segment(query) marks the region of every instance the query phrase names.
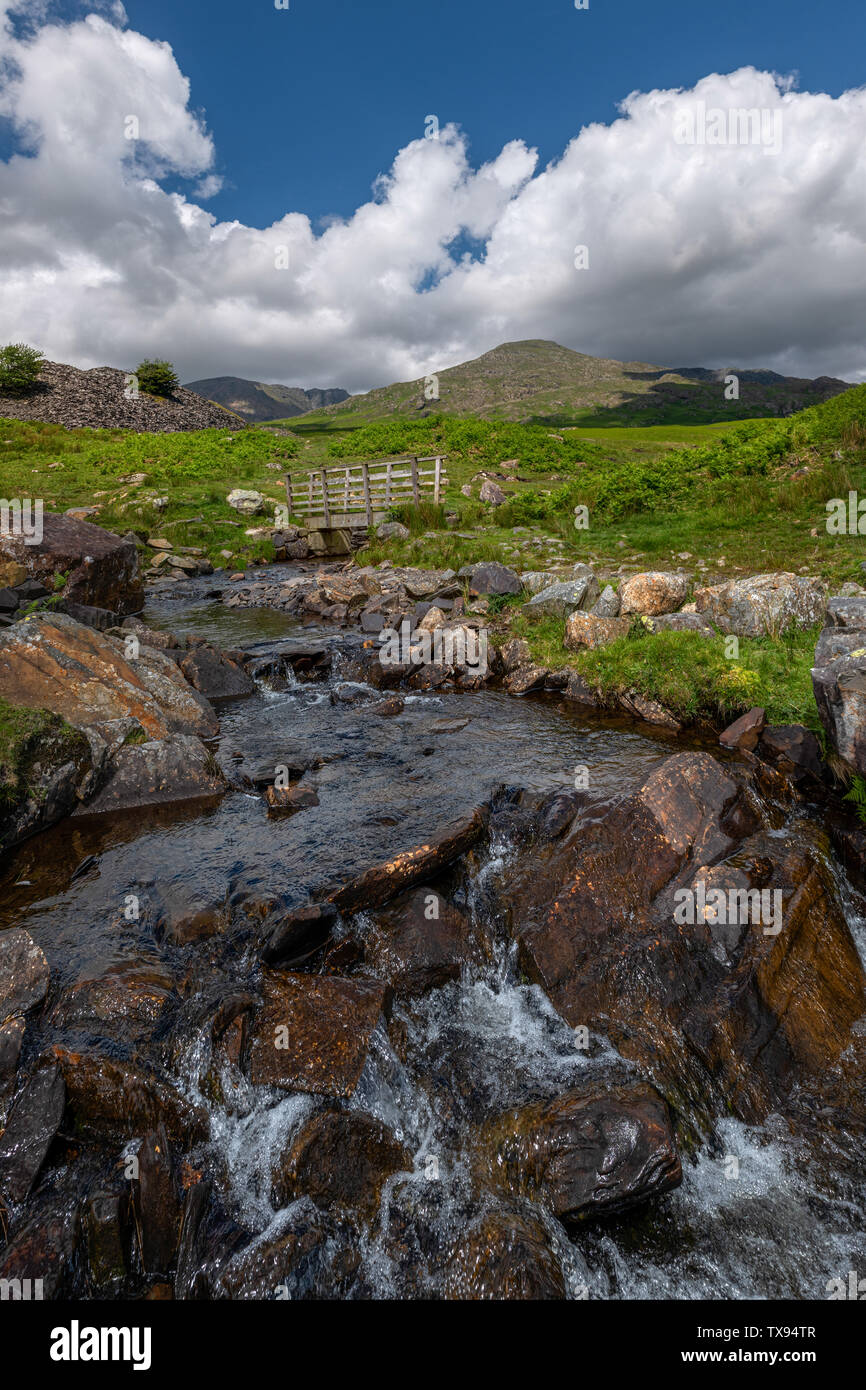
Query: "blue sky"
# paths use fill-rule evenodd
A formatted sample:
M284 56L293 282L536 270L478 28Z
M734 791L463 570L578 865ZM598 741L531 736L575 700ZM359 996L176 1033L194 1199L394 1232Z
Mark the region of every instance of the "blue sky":
M594 0L582 11L569 0L437 0L436 4L292 0L287 11L260 0L0 0L0 215L0 320L5 338L38 344L51 360L129 368L146 356L168 356L184 380L224 374L353 390L425 376L511 340L544 337L589 354L663 366L768 367L787 374L866 380L866 5L860 0L732 0L715 6L683 0ZM723 119L751 109L775 138L681 139L708 110ZM429 116L440 122L440 139L424 139Z
M716 5L694 0L590 0L590 9L578 12L570 0L365 0L290 0L290 10L277 10L266 0L124 0L132 27L171 43L182 71L191 79L193 105L203 107L228 187L208 205L218 215L265 227L290 207L317 219L333 214L348 215L368 196L372 180L389 167L396 151L418 135L429 112L463 126L474 164L491 159L507 141L517 137L538 148L542 163L557 157L584 124L615 119L617 103L633 89L689 86L709 72L728 72L745 65L799 75L799 86L836 95L866 80L865 0L727 0Z

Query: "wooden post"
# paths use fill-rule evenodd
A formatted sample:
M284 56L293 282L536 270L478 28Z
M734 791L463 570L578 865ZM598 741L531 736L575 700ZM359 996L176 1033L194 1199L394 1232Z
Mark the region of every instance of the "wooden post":
M308 472L308 501L309 505L308 509L311 518L313 511L313 472Z
M287 473L285 480L286 495L287 499L288 514L290 518L293 511L293 496L291 475Z
M438 455L435 460L434 481L434 504L438 506L440 499L440 481L441 459Z
M386 510L390 509L391 503L392 469L392 463L389 461L386 466L386 477L385 506Z
M362 475L364 495L366 524L368 528L372 525L372 519L371 498L368 466L365 462L362 466Z
M413 455L410 461L413 498L413 502L416 508L419 504L418 457Z
M324 527L330 528L330 512L328 494L328 483L325 468L319 469L323 493L324 519Z
M348 514L349 508L349 495L350 473L349 466L345 470L344 497L344 514Z

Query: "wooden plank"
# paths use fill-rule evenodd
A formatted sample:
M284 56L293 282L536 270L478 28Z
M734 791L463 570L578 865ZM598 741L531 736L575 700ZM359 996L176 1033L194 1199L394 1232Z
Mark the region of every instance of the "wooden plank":
M365 509L365 519L368 529L372 524L372 513L370 483L368 466L364 464L363 471L363 478Z
M411 463L412 489L413 495L413 502L416 507L419 503L418 458L413 456Z
M324 517L326 526L330 526L330 512L328 496L328 486L325 471L323 468L320 472L323 494Z
M440 466L441 460L437 457L435 464L435 468L434 472L435 476L434 481L434 505L438 505L440 500Z

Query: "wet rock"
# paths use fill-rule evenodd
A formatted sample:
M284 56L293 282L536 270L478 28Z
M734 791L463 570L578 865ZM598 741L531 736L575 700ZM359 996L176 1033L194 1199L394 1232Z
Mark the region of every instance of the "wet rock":
M827 601L826 587L821 579L798 576L785 571L729 581L721 585L695 589L696 609L724 632L744 637L760 637L779 634L790 627L809 628L823 619Z
M599 584L592 571L568 581L555 583L537 593L525 606L525 611L532 615L548 615L567 619L575 610L591 608L599 596Z
M602 618L578 610L571 613L566 622L564 644L569 650L595 649L605 646L629 633L631 624L627 618Z
M521 666L525 666L531 663L531 655L529 644L523 639L513 638L504 644L501 650L506 673L510 674Z
M145 1136L137 1150L138 1178L133 1187L140 1255L143 1271L149 1275L168 1275L174 1264L180 1231L181 1209L172 1169L172 1158L165 1126L161 1125Z
M330 575L320 574L317 579L319 592L327 603L344 605L348 613L358 612L365 607L372 594L378 592L378 584L368 578L362 579L352 575Z
M648 698L635 691L631 690L620 694L619 699L620 704L628 713L646 722L670 729L675 732L680 730L682 726L673 714L659 703Z
M127 1196L109 1192L99 1192L88 1199L82 1214L86 1248L88 1282L91 1291L105 1297L116 1297L121 1291L127 1276L127 1260L129 1212Z
M65 1106L65 1087L58 1067L52 1066L36 1072L15 1100L5 1129L0 1136L0 1195L15 1205L24 1202L32 1190L51 1144L60 1126Z
M565 1223L574 1223L622 1211L677 1187L683 1178L667 1105L650 1086L619 1087L600 1094L572 1091L551 1100L512 1110L484 1126L479 1137L478 1171L485 1181L510 1195L540 1201Z
M275 922L269 920L267 924L269 932L261 952L262 960L269 965L280 965L286 968L296 968L318 953L330 938L338 914L332 904L307 904L290 912Z
M535 665L531 663L521 666L506 677L505 687L511 695L521 695L533 690L543 689L550 673L548 668Z
M69 814L99 779L100 769L88 736L65 722L60 716L45 713L36 717L23 715L32 720L31 728L22 732L12 748L8 765L0 765L0 778L4 794L0 811L0 851L10 849Z
M564 693L567 700L590 707L597 707L600 701L598 696L579 673L575 671L570 671Z
M417 996L459 978L462 966L470 959L472 948L470 923L465 915L430 888L418 888L395 901L388 910L374 918L366 940L366 959L371 968L400 995Z
M50 709L78 727L128 717L135 718L152 738L165 738L173 732L215 735L219 726L212 709L199 693L193 690L173 661L153 649L142 647L139 658L129 662L124 655L124 644L75 622L66 615L41 613L0 631L0 695L24 706Z
M260 1235L242 1244L235 1238L226 1254L216 1260L206 1274L210 1296L216 1298L269 1300L298 1299L320 1296L338 1297L340 1291L330 1281L330 1266L334 1256L334 1234L325 1214L319 1213L311 1202L288 1209L277 1222Z
M478 842L486 831L486 818L481 808L477 808L470 816L454 821L429 841L397 855L392 859L368 869L330 895L330 900L343 914L383 905L403 890L430 878Z
M239 697L253 693L256 688L255 683L240 666L212 647L206 646L197 648L181 660L180 669L192 686L208 699Z
M722 732L719 739L721 745L728 748L752 751L757 747L759 739L766 723L766 714L762 708L754 707L735 721Z
M488 561L473 565L467 582L470 596L475 597L483 595L518 595L522 589L521 577L512 569L498 562Z
M267 803L269 816L285 816L292 815L301 810L316 806L320 803L316 790L312 785L299 782L289 786L268 786L265 792L265 799Z
M405 705L404 698L394 695L382 700L376 702L368 707L368 713L383 717L392 717L403 713Z
M535 1300L563 1299L567 1296L564 1276L558 1259L551 1248L549 1238L542 1222L519 1212L497 1210L487 1213L460 1234L455 1251L446 1267L443 1280L444 1296L449 1299L472 1300Z
M29 578L47 582L50 591L54 590L54 575L68 575L62 590L63 597L75 603L104 608L123 614L137 613L145 605L137 547L131 541L117 536L91 523L45 511L43 515L43 535L39 545L26 545L24 536L0 536L0 560L23 568ZM15 579L6 578L5 583L15 583Z
M634 614L650 616L673 613L687 598L689 582L686 576L664 572L647 572L633 575L623 583L620 589L620 611L623 616Z
M74 1277L79 1236L78 1206L59 1199L39 1205L23 1226L16 1230L0 1254L0 1285L8 1289L9 1299L39 1300L55 1300L70 1294Z
M59 1064L66 1085L68 1106L74 1125L82 1134L115 1142L151 1131L164 1122L169 1138L185 1147L206 1137L210 1128L207 1113L186 1100L170 1083L136 1065L116 1061L98 1052L73 1052L55 1045L46 1056Z
M25 1029L24 1019L20 1017L13 1017L0 1024L0 1129L5 1122L8 1107L15 1090L17 1071Z
M0 1022L4 1023L18 1015L22 1015L44 999L48 988L50 970L45 955L25 930L18 928L0 931Z
M606 618L614 618L619 616L621 600L619 593L609 584L604 588L591 610L594 616Z
M352 1095L366 1059L370 1041L386 997L386 987L376 981L266 972L262 975L263 1004L253 1020L250 1050L250 1078L254 1084L274 1085L286 1090L347 1097Z
M168 972L156 966L120 966L98 978L83 980L63 992L51 1010L50 1021L53 1026L62 1029L76 1028L94 1032L116 1032L126 1037L145 1036L151 1033L155 1024L161 1019L173 998L172 979Z
M365 1112L329 1110L314 1116L304 1124L279 1157L273 1179L272 1202L277 1209L306 1194L321 1208L337 1207L358 1213L370 1222L378 1212L382 1187L387 1179L397 1172L412 1170L412 1153L382 1121Z
M216 798L226 793L227 785L212 757L198 738L176 734L164 739L125 746L115 755L110 774L99 792L76 810L76 817L104 814L137 807L169 805L177 802Z

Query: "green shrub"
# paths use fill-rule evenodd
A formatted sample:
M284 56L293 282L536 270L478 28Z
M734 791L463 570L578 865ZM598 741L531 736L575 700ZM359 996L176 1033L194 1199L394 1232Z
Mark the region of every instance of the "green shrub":
M37 349L21 343L7 345L0 349L0 391L10 394L25 394L34 389L45 360L43 354Z
M139 389L151 395L166 397L172 395L179 385L179 380L171 363L164 360L144 360L137 368L135 374L137 378Z

